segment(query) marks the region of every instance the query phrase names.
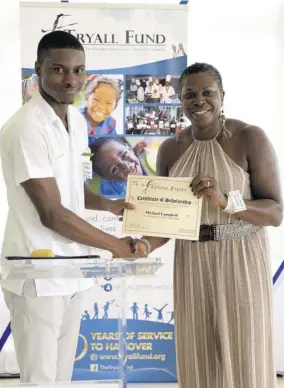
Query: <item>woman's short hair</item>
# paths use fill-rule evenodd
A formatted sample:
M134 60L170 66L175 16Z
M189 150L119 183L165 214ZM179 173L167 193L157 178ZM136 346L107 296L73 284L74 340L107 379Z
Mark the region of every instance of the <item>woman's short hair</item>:
M179 82L180 82L180 88L181 90L185 80L188 76L189 76L193 74L202 73L211 73L215 75L220 91L223 92L223 84L221 75L219 71L213 66L209 64L205 63L198 63L198 62L191 65L185 69L181 75Z
M114 79L105 75L91 75L87 80L85 84L85 96L88 97L92 94L93 94L97 87L101 84L107 84L112 86L115 90L117 94L117 102L118 102L122 95L123 91L123 81L119 79Z

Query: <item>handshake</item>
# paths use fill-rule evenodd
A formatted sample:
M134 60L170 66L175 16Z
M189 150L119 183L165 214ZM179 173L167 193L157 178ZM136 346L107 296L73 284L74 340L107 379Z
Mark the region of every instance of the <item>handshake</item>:
M131 261L133 261L140 258L146 258L151 252L151 248L150 244L147 240L143 238L139 239L135 239L129 236L123 238L121 238L118 243L117 247L113 253L113 258L120 258L125 259Z

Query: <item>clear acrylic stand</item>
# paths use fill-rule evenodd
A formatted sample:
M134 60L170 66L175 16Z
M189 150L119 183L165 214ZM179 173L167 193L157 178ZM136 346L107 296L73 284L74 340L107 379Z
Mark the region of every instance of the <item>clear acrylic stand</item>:
M119 287L117 290L118 324L117 333L118 342L117 346L118 352L117 378L110 377L103 380L88 380L72 382L47 384L38 382L39 386L72 386L80 388L87 385L96 388L125 388L127 385L127 321L126 317L127 299L127 276L148 276L154 274L163 264L161 258L153 258L141 259L134 261L130 261L122 259L109 259L93 258L89 257L75 257L36 258L18 257L13 257L6 261L7 265L1 267L0 278L0 285L6 280L16 280L20 281L30 279L71 279L94 278L94 286L96 278L116 278L119 282ZM12 385L9 382L9 387L18 386L30 386L27 384L22 384ZM0 388L8 386L8 384L2 384L0 379Z

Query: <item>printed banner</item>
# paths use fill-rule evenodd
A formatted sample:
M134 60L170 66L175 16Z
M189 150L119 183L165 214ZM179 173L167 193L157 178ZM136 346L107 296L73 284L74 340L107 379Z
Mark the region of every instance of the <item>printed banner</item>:
M32 70L37 43L43 34L56 29L64 30L76 35L86 49L87 67L88 73L84 87L75 104L84 116L88 124L89 144L92 152L93 178L89 184L97 193L112 198L125 197L126 179L129 173L141 175L156 175L155 161L159 146L165 136L174 135L187 125L181 107L179 97L179 75L186 66L187 61L185 36L187 36L187 7L179 6L172 9L122 9L68 8L68 16L65 9L46 7L44 18L40 8L22 7L22 22L35 14L33 26L23 26L23 82L24 102L28 101L32 94L37 88L37 79ZM106 29L105 25L112 25L112 30Z
M274 310L273 308L274 318L274 336L275 340L274 343L275 347L276 365L276 369L279 374L284 375L284 332L283 328L284 318L284 306L283 302L284 288L284 262L283 260L278 270L275 274L273 280L274 286L273 291L273 304Z
M182 130L187 124L179 99L179 76L187 65L187 8L181 5L169 7L130 8L113 6L107 7L76 7L71 4L66 7L52 6L43 7L25 4L21 7L23 103L27 102L38 88L37 78L34 72L37 44L43 35L54 30L65 30L76 36L84 46L86 54L87 73L84 87L74 104L86 119L88 130L89 144L92 154L92 178L88 181L94 191L109 198L125 197L126 181L129 174L156 175L156 159L159 147L164 140ZM172 241L155 253L156 257L163 257L165 266L154 276L129 277L127 281L127 300L124 301L128 320L128 365L128 382L176 382L172 273L174 245ZM97 279L92 298L83 311L73 376L73 380L90 380L116 378L118 369L117 320L120 302L117 296L120 285L116 278ZM108 233L121 237L121 224L115 216L102 212L86 211L86 221ZM97 249L90 249L90 253L98 253L105 258L108 254Z
M127 318L127 374L128 382L176 382L176 372L174 334L174 327L172 271L173 241L160 249L156 256L169 260L155 275L131 276L127 279L127 297L124 302ZM98 285L93 291L93 296L82 315L81 330L78 346L73 378L74 380L111 379L118 378L118 324L117 319L120 302L120 281L116 278L107 277L97 280ZM107 225L103 214L98 213L95 217L90 213L88 220L98 226L102 224ZM118 232L122 226L116 220L109 221L109 227Z

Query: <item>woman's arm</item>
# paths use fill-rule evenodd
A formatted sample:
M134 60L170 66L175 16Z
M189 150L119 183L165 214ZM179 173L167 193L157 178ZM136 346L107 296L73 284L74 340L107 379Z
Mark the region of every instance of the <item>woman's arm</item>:
M244 133L244 145L247 151L247 156L249 164L249 170L252 194L253 200L244 201L248 209L235 215L239 219L255 225L264 226L273 226L277 227L281 224L283 217L283 205L281 187L277 159L275 152L271 143L262 129L255 127L248 127Z

